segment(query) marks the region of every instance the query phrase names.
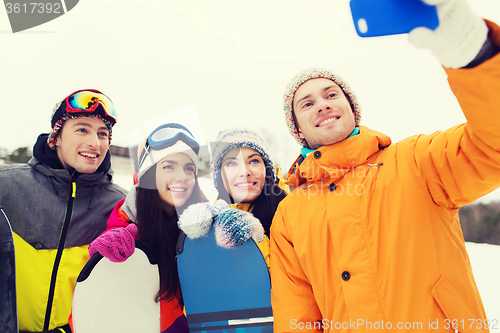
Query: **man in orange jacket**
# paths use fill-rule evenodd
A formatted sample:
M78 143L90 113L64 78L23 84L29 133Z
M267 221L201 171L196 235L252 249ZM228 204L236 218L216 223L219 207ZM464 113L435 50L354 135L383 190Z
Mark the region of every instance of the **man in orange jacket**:
M487 319L473 276L458 217L458 208L500 187L500 58L497 54L500 46L500 28L495 24L484 20L472 13L465 0L422 0L429 4L437 4L440 26L434 31L419 27L410 33L410 41L418 46L429 48L444 67L452 90L459 102L468 122L430 135L413 136L395 144L384 134L359 125L360 109L357 99L345 81L328 70L310 69L300 73L288 85L284 98L285 115L291 134L303 147L300 155L288 173L286 182L295 189L279 206L271 227L271 265L272 301L276 332L328 331L351 332L377 332L384 330L442 332L488 332L495 324L494 318Z

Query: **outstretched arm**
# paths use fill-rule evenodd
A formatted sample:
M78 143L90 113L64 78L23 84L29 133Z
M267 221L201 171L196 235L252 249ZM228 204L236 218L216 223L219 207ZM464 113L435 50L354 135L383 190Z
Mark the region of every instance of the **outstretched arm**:
M496 189L500 184L500 133L498 129L500 125L500 58L498 52L500 45L500 28L494 23L483 20L471 12L464 12L468 7L464 0L443 0L441 6L454 4L460 8L454 12L450 6L448 18L454 15L463 19L462 25L468 26L470 30L458 29L457 34L462 34L460 38L450 37L451 40L459 41L445 53L443 47L437 47L444 31L452 35L452 30L447 30L431 32L422 30L423 34L436 34L430 48L445 68L450 86L458 101L467 119L467 123L433 135L417 137L415 144L415 163L417 170L422 176L434 202L450 209L461 207ZM465 51L460 51L464 45L474 45L475 51L464 57ZM473 37L478 41L465 41ZM440 24L447 23L446 18ZM463 13L458 16L457 11Z

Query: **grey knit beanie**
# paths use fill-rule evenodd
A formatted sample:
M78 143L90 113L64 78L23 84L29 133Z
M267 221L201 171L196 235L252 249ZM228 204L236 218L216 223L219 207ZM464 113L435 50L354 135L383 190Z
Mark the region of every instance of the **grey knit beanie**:
M342 90L350 103L355 119L355 125L358 126L361 118L360 108L357 100L349 85L338 76L329 70L318 68L311 68L297 74L289 83L286 88L284 95L284 104L285 120L291 134L301 146L308 148L307 142L298 136L298 131L293 114L293 102L295 93L300 86L307 81L312 79L321 78L329 79L336 83Z
M268 146L260 136L254 132L244 128L237 128L233 129L230 129L219 132L215 145L212 150L212 156L211 161L213 173L213 178L214 186L217 188L219 181L219 172L221 168L222 161L227 152L233 148L246 147L251 148L259 152L263 159L267 170L269 170L272 182L276 182L276 172L272 160L270 159Z

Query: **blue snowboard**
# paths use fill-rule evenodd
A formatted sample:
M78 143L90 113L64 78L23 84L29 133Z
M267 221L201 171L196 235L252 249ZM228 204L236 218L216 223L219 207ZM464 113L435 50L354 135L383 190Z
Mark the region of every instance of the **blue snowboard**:
M15 257L14 244L11 227L7 217L0 206L0 332L5 333L18 333L16 285L15 264Z
M265 261L259 249L251 239L241 246L233 249L226 249L217 245L213 227L206 236L193 240L189 239L181 232L177 248L177 258L179 278L190 332L264 333L273 331L273 321L270 297L270 277Z

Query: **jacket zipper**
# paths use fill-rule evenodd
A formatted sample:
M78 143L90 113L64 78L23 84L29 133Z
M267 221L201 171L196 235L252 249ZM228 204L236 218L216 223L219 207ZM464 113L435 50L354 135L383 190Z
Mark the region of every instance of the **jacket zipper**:
M66 213L59 241L56 255L52 272L49 291L45 317L43 330L46 331L49 327L54 295L55 291L57 275L62 255L64 249L65 241L72 214L74 198L76 197L76 179L77 178L73 177L70 190L70 194L68 200L67 206Z

